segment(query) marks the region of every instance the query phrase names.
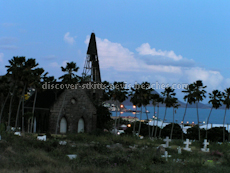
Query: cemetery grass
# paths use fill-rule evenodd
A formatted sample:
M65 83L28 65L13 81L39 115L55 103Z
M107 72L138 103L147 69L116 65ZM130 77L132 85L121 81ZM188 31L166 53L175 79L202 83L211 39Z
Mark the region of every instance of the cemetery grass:
M182 154L178 154L177 150L178 146L184 147L182 140L173 140L170 144L171 148L166 149L171 157L166 161L157 151L156 147L164 143L163 140L155 140L153 141L147 138L141 140L130 136L114 136L108 133L104 133L99 135L91 134L69 134L65 136L60 135L56 136L52 136L46 141L38 141L35 134L25 134L22 136L16 136L11 133L2 133L2 139L0 142L0 172L39 172L43 173L58 172L82 172L87 173L98 172L102 173L139 172L230 172L230 146L227 142L221 145L216 143L210 143L210 153L204 153L199 150L203 147L201 142L193 142L191 146L193 152L182 151ZM66 156L68 154L76 154L78 158L71 160ZM67 145L60 145L58 141L67 141ZM137 144L136 148L132 149L128 146L133 146ZM110 144L110 147L105 147Z

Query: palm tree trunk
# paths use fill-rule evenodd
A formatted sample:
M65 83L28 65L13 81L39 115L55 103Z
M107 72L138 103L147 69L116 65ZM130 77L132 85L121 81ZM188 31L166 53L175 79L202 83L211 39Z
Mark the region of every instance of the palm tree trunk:
M135 118L133 130L133 135L136 136L136 132L135 127L136 123L136 119L137 107L135 107Z
M150 139L150 131L149 120L147 110L145 105L145 110L147 118L148 124L149 137Z
M23 94L22 107L22 133L24 133L25 132L24 127L24 98L25 98ZM27 84L25 85L26 87L24 88L27 88Z
M213 107L212 107L209 114L208 118L206 124L207 122L206 129L206 134L205 138L207 139L207 134L208 132L207 131L209 120Z
M223 142L225 142L225 130L224 126L225 122L226 112L227 108L225 108L225 111L223 123Z
M1 120L4 108L10 94L10 92L8 92L7 96L3 104L2 104L0 116L0 123L1 125Z
M35 107L37 95L37 90L36 88L34 99L33 105L32 114L31 127L30 132L32 133L33 126L34 116Z
M152 130L151 136L153 137L153 134L155 126L155 104L154 106L154 112L153 117L154 117Z
M13 98L15 90L16 87L14 87L11 97L10 102L9 111L8 122L7 131L10 131L10 122L12 110L12 106Z
M20 98L18 107L17 112L15 124L15 128L17 129L18 121L19 113L21 105L22 100L24 96L26 86L24 86L21 97Z
M116 109L116 116L114 126L114 134L117 134L115 128L116 130L117 117L117 106ZM116 102L117 104L117 101Z
M138 132L138 137L140 135L141 125L142 113L142 107L141 105L141 110L140 119Z
M120 123L121 113L121 108L119 112L118 125L118 131L120 127ZM121 104L119 102L119 108Z
M159 104L158 104L157 117L156 126L155 135L154 133L154 138L157 138L157 133L158 125L157 127L158 122L159 112Z
M185 110L182 122L183 122L182 125L182 140L183 142L184 131L183 133L184 125L184 121L185 117L188 104L188 101L187 101Z
M21 97L19 101L17 113L16 117L15 126L16 130L18 126L18 121L19 113L22 101L23 98L25 94L26 86L24 86Z
M60 111L59 111L59 114L57 119L57 124L56 124L56 131L55 131L55 134L57 134L58 128L59 127L59 119L60 119L60 115L61 115L64 106L65 99L67 94L66 92L62 104ZM67 91L66 91L67 92Z
M200 131L199 120L198 107L198 102L199 104L198 100L196 103L197 113L198 127L198 138L200 142Z
M162 123L161 128L159 134L159 139L161 137L161 133L163 126L164 121L166 116L167 107L167 105L165 109L165 113Z
M170 139L172 139L173 132L174 124L174 107L173 109L173 121L171 130Z

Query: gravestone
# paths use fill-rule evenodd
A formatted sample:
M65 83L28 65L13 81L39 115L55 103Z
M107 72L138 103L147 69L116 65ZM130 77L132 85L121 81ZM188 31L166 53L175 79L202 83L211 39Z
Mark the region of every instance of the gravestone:
M207 145L209 145L209 142L207 142L207 139L204 139L204 143L203 141L204 146L205 147L201 148L201 151L205 152L209 152L209 148L207 148Z
M65 141L59 141L59 144L62 145L66 145L68 143Z
M185 139L187 140L183 143L186 145L185 148L182 148L187 151L191 151L191 148L189 148L189 145L192 143L188 140L190 139Z
M46 135L42 135L44 136L37 136L37 140L46 141Z
M21 136L21 132L15 132L14 135L16 135Z
M178 154L181 154L182 153L180 145L177 149L178 149Z
M78 158L77 157L77 155L75 154L69 154L71 155L66 155L68 156L70 160Z
M168 161L168 157L171 157L171 155L168 155L168 151L165 151L165 154L160 157L165 157L166 159L166 161Z
M167 148L171 148L169 146L169 142L171 142L171 138L170 140L168 136L167 135L166 139L162 140L166 142L166 143L163 147Z

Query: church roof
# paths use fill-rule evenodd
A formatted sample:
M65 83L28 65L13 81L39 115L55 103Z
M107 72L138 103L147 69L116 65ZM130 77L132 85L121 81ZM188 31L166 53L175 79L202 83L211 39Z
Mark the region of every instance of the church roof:
M46 89L48 90L38 92L37 95L35 107L40 108L49 108L53 105L56 100L64 90L58 90ZM25 106L26 107L33 107L33 103L35 94L35 91L34 94L26 101Z
M90 39L90 41L88 47L87 54L92 55L97 55L97 51L96 40L95 35L96 34L92 33Z

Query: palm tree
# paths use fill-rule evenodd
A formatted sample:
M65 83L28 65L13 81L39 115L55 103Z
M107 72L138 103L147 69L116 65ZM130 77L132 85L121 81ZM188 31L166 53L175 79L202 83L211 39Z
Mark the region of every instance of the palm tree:
M39 90L43 89L42 88L41 79L48 74L48 72L44 74L44 76L41 75L44 73L44 69L42 68L35 68L37 69L33 70L32 76L33 80L34 81L33 86L35 89L35 94L33 103L32 116L31 123L31 127L30 132L32 133L34 118L35 107L37 96L38 89Z
M223 142L225 142L225 128L224 127L226 114L226 110L230 108L230 88L226 88L228 89L225 89L223 94L224 98L224 100L222 101L225 106L225 111L223 123Z
M149 103L151 99L151 93L153 90L154 89L150 88L150 83L146 82L143 82L141 85L142 90L143 94L142 97L143 97L143 101L142 103L145 109L145 111L148 123L149 136L150 138L150 131L149 120L148 113L146 107Z
M223 101L222 98L223 96L221 92L217 90L213 90L212 93L209 93L209 97L210 99L208 103L212 103L212 107L209 114L207 121L206 130L206 140L207 138L207 131L208 133L207 129L209 121L210 116L213 108L217 109L221 106L222 106L221 102Z
M62 83L65 84L74 84L79 83L80 77L78 75L74 74L74 72L78 72L79 69L80 68L75 65L77 64L73 62L68 63L70 62L67 63L65 68L63 67L61 67L61 68L63 72L67 72L68 73L58 78L61 79L62 79ZM64 96L64 97L61 108L60 107L58 118L57 116L57 121L55 134L57 134L58 129L59 125L59 121L61 113L63 109L65 100L67 93Z
M159 107L160 103L163 103L164 102L164 98L163 98L159 96L159 98L157 100L157 109L158 107L157 112L157 118L156 116L157 122L158 122L159 114ZM157 131L158 127L156 125L155 135L154 133L154 138L157 138ZM157 124L158 124L158 123L157 123Z
M8 122L7 131L11 130L10 129L10 125L12 109L13 98L15 93L16 88L18 87L18 82L20 81L21 83L21 80L23 73L24 68L23 68L25 61L25 57L13 57L13 59L11 60L9 60L10 65L5 67L8 68L7 71L6 77L9 77L11 82L12 82L11 84L12 86L13 84L12 89L10 92L11 96L9 109Z
M1 125L1 121L4 108L6 103L8 99L10 94L9 89L10 88L8 80L4 75L0 80L1 85L0 86L0 96L1 106L0 119L0 123Z
M167 108L172 106L171 101L172 97L175 96L174 90L176 90L171 88L172 87L166 87L164 92L161 92L164 97L165 109L165 113L162 123L161 128L159 134L159 138L161 137L161 133L163 126L163 125L166 115Z
M183 99L186 101L187 99L185 110L182 121L182 142L183 140L183 135L184 135L183 131L184 125L184 121L185 117L188 104L192 104L194 102L195 104L195 98L193 97L194 89L195 88L193 84L188 85L186 88L183 89L186 89L181 92L188 94L186 95L185 95Z
M138 91L135 87L130 89L132 90L129 92L129 96L132 96L130 98L130 102L133 103L134 107L135 105L135 113L134 111L135 115L135 119L133 129L133 135L135 136L136 133L135 132L136 119L136 115L137 111L136 113L138 102L139 100L138 99L139 95L138 97Z
M154 105L154 109L153 118L154 118L152 130L151 136L153 137L154 128L155 124L155 117L156 119L155 114L155 108L157 105L159 97L159 94L152 94L151 98L152 102L153 107Z
M174 110L178 108L180 105L179 103L178 105L178 99L176 98L172 98L171 101L171 103L173 107L173 121L171 130L170 139L172 139L173 132L174 122Z
M200 142L200 133L199 120L198 107L198 103L204 99L205 97L206 99L205 93L207 92L203 89L207 87L208 86L203 86L203 84L201 80L197 80L197 81L193 83L194 87L194 96L196 103L197 114L198 128L198 138Z
M116 117L114 127L114 134L116 131L115 132L117 120L117 115L118 105L120 106L122 102L126 100L128 97L127 98L128 93L127 90L129 89L125 89L125 83L123 82L117 82L115 81L113 85L114 87L114 89L110 90L110 93L111 99L115 101L116 103ZM119 125L120 121L118 121L118 128L119 130ZM120 113L119 115L119 120L120 118Z
M79 69L79 67L77 67L76 63L72 62L69 63L68 61L65 68L63 67L61 67L62 71L62 72L66 72L68 73L58 78L61 79L62 79L62 83L68 84L72 84L75 83L73 84L79 83L80 79L81 78L77 75L73 73L75 72L77 73Z
M24 103L24 99L25 91L27 87L33 84L34 80L32 77L32 72L35 70L33 70L37 65L38 67L38 63L36 63L36 60L31 58L27 60L26 61L25 57L20 57L13 60L15 60L21 61L19 62L21 63L17 66L16 66L14 70L16 69L17 75L18 87L18 91L20 91L20 84L22 89L21 94L21 96L19 96L19 101L17 113L16 115L15 128L17 128L17 127L19 112L22 100L23 100L23 104ZM24 104L23 105L22 109L24 110ZM11 68L10 66L8 70Z

